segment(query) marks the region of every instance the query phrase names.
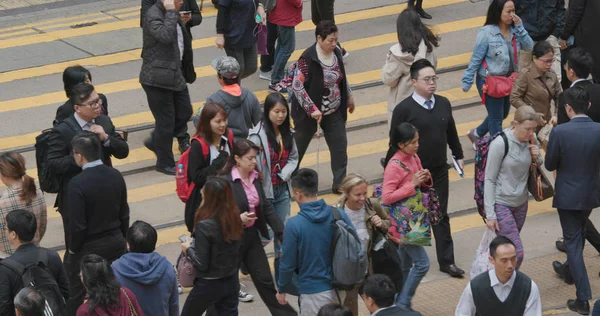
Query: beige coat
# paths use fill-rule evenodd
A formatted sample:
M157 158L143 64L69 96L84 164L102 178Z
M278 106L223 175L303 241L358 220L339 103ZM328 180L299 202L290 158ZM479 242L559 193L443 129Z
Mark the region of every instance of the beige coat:
M522 70L518 75L515 81L510 97L510 102L513 107L518 108L525 105L530 105L534 108L536 112L543 114L546 121L550 120L553 115L556 115L556 106L554 110L551 110L551 101L553 100L556 105L558 96L562 90L561 84L558 80L557 75L552 71L541 74L533 62L529 67Z
M386 62L382 69L382 80L384 84L390 87L388 102L388 116L390 119L395 106L412 94L413 88L410 76L410 67L414 61L424 58L428 60L435 66L437 66L437 59L435 51L427 52L427 47L424 41L420 42L418 53L414 56L408 52L403 52L399 43L391 47L386 57Z

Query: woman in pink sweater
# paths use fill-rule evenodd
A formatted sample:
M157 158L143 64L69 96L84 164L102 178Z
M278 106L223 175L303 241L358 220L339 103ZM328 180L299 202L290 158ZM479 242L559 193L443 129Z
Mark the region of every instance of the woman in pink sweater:
M402 123L395 128L391 136L391 146L397 150L385 167L382 194L382 201L386 204L392 204L409 197L416 195L416 190L423 186L429 187L433 185L432 179L429 170L423 168L417 153L419 145L419 134L416 128L408 123ZM423 246L404 244L399 247L399 253L402 260L402 270L405 281L400 294L396 296L396 306L408 311L412 311L411 302L419 284L428 271L430 264L428 256Z

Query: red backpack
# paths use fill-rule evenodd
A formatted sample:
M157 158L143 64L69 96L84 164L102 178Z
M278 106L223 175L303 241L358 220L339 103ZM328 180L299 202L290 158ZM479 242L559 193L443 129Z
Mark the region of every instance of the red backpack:
M196 184L192 181L189 181L188 176L188 168L190 147L183 153L177 163L176 170L177 168L176 183L176 191L178 196L182 202L186 203L190 196ZM205 160L209 158L210 150L209 146L204 139L198 136L193 136L190 142L195 140L200 143ZM231 151L233 147L233 132L228 129L228 143Z

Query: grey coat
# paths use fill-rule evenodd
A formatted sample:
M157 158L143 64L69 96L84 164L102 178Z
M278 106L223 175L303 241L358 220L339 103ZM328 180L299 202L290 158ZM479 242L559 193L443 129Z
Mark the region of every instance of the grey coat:
M140 84L176 91L182 91L187 87L183 69L188 67L182 67L182 62L180 58L177 35L177 23L181 26L184 39L184 56L183 60L190 64L190 55L187 48L191 51L191 37L183 24L180 20L178 11L174 10L165 10L161 1L157 1L157 3L148 9L144 18L143 33L143 42L142 57L143 61L140 74ZM193 64L191 68L193 72Z
M260 152L257 156L257 165L259 170L263 176L263 189L268 200L269 199L274 199L274 193L271 178L271 163L269 151L269 144L265 130L262 123L260 123L250 130L249 133L248 139L258 146L260 147ZM292 174L299 164L299 159L297 147L295 142L292 137L293 142L292 149L289 155L287 164L280 171L279 176L282 180L286 181L290 192L290 196L292 196L291 178Z

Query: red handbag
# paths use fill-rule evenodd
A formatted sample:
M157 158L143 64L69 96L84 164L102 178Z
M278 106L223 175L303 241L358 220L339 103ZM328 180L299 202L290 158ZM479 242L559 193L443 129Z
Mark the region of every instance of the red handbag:
M486 83L482 87L482 104L485 104L485 96L488 95L495 98L501 98L509 96L512 90L513 85L515 78L516 80L517 73L515 70L509 77L501 76L488 76L488 66L486 61L484 58L483 65L486 72ZM514 68L516 71L517 67L517 59L518 61L517 52L516 37L517 36L513 35L512 42L514 57L513 61L515 65Z

